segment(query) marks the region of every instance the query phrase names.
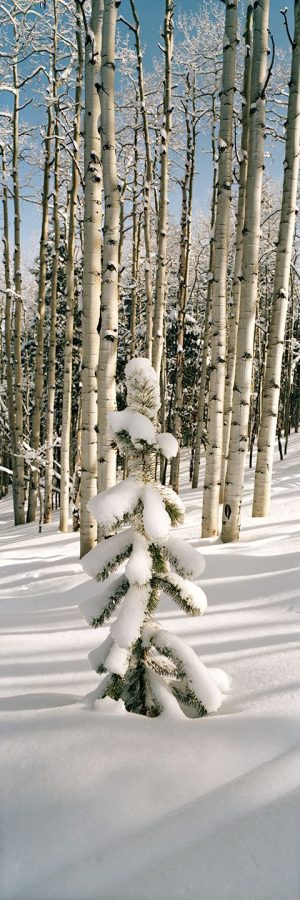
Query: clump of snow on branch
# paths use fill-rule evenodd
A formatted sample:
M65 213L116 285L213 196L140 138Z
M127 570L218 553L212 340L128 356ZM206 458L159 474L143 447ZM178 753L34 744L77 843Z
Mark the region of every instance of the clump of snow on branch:
M172 434L166 433L160 433L157 437L156 443L158 449L161 453L166 459L170 459L176 457L178 450L178 443L176 438Z
M86 554L82 561L82 565L85 572L91 577L95 577L102 578L104 573L108 574L114 567L118 565L120 561L128 555L133 542L133 530L128 528L115 535L100 543L97 547Z
M186 684L187 689L194 693L198 699L202 701L208 713L213 712L217 710L221 704L222 700L221 692L216 683L211 677L209 672L194 652L182 639L166 630L155 626L150 625L145 627L144 634L144 640L150 644L153 643L156 648L162 652L166 650L183 666L185 672Z
M148 542L143 535L135 533L134 535L132 552L129 560L126 566L126 576L130 584L144 585L150 581L152 572L152 559L149 550Z
M153 447L155 444L156 436L154 426L147 416L133 410L127 408L121 411L113 411L108 416L108 420L112 431L116 434L124 431L128 433L132 442L136 446L147 444Z
M121 575L116 575L109 578L106 585L95 590L95 594L89 596L82 601L80 605L80 609L83 615L92 626L96 627L96 623L101 619L102 615L107 608L108 604L111 603L118 598L119 594L125 584L124 577Z
M154 542L162 543L166 541L169 535L171 527L171 520L166 510L163 498L158 491L153 485L149 484L144 487L143 492L143 526L148 537Z
M147 584L142 587L135 585L131 585L128 591L119 615L111 627L111 636L121 647L130 648L133 643L138 640L145 615L145 613L150 594L150 588Z
M122 520L127 516L132 515L139 501L141 492L141 485L133 478L127 478L118 484L91 499L87 505L88 509L98 522L104 528L113 528Z
M190 614L203 614L207 607L207 599L203 590L197 585L185 578L183 578L176 572L172 572L168 574L167 582L167 586L173 597L172 588L180 593L182 600L186 602L186 604L190 606Z
M191 578L196 578L203 573L205 566L205 558L199 553L189 544L177 536L178 535L171 534L168 540L167 546L170 559L176 567L178 573L184 577Z
M111 649L106 657L105 662L105 667L107 671L113 674L116 674L122 677L126 674L128 668L129 660L129 652L128 648L112 643Z

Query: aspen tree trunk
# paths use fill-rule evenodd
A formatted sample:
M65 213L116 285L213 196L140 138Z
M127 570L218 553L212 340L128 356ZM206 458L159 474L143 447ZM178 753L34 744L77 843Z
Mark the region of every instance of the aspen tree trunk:
M80 178L79 173L79 150L83 59L81 31L80 8L77 2L76 7L76 28L77 58L78 62L77 69L75 97L75 114L73 132L73 144L72 177L69 208L69 224L67 246L67 254L66 277L67 284L64 371L61 443L60 517L59 531L68 532L70 489L70 444L72 409L72 371L73 349L74 313L75 293L75 249L76 227L76 216Z
M209 344L209 333L210 335L209 319L211 299L211 289L209 284L207 293L204 326L202 352L202 357L200 383L199 389L197 411L197 419L192 478L192 488L198 488L200 466L201 446L204 430L204 419L207 372L207 360Z
M187 219L187 185L185 179L182 184L182 203L181 226L181 242L179 272L178 309L177 334L177 341L175 371L174 402L173 425L172 431L179 444L181 433L181 420L183 396L184 354L184 335L185 313L187 294L186 283L184 283L186 265ZM180 444L176 458L171 460L171 470L170 481L174 490L178 493L179 485L180 451Z
M132 198L132 258L131 277L132 281L131 296L131 306L130 329L131 334L130 353L131 358L135 356L136 348L136 327L137 305L137 289L138 267L138 212L137 205L138 183L138 109L136 104L135 110L134 133L134 141L133 148L134 152L133 171Z
M8 424L8 432L5 427L0 433L0 460L1 464L0 471L0 499L7 494L8 486L8 471L4 471L3 467L7 466L7 470L9 468L8 463L9 462L8 457L7 447L10 446L10 432L9 421ZM4 359L5 331L3 334L3 325L5 325L5 299L0 301L0 384L4 384L5 364ZM4 412L4 406L2 398L0 398L0 406L1 412ZM1 146L0 148L0 155L1 153Z
M23 322L23 337L24 351L23 349L24 357L24 398L23 402L24 414L24 424L23 431L25 440L29 445L30 435L30 367L28 349L28 336L26 315L24 309ZM25 481L25 498L27 493L27 485Z
M57 91L58 74L57 69L57 44L58 40L57 27L57 2L53 0L54 23L52 60L53 72L53 88L52 92L54 123L54 175L53 198L53 216L54 242L52 260L50 307L50 326L47 380L46 442L47 442L46 456L45 479L44 522L49 523L52 519L52 489L54 469L54 452L53 448L54 434L54 415L56 367L57 289L60 245L59 200L59 168L60 146L59 123L59 103Z
M284 451L284 455L287 455L289 434L290 434L291 420L290 414L291 410L291 398L292 376L293 352L293 339L294 317L294 274L291 274L290 285L290 292L291 296L290 301L290 315L287 319L286 330L287 352L286 380L284 409L284 434L285 438Z
M240 515L244 478L245 461L248 444L248 430L256 307L259 259L261 207L264 161L265 110L265 91L268 78L267 73L269 0L263 0L254 6L253 25L253 53L250 120L248 178L247 176L242 277L242 281L237 346L237 353L233 401L232 419L224 499L223 524L221 537L224 542L238 540L240 528Z
M216 98L214 93L212 101L212 135L211 140L212 148L213 170L213 182L211 208L211 228L210 241L209 264L209 276L206 301L202 356L201 372L197 411L197 421L194 456L193 467L192 488L198 488L201 450L201 444L203 436L204 424L204 415L206 388L207 372L207 359L210 333L209 322L211 307L212 285L211 279L214 267L215 247L215 228L216 212L217 190L217 172L216 149L216 108L215 106Z
M300 410L300 374L299 363L294 374L293 385L293 422L295 430L295 434L299 432Z
M16 500L15 525L25 524L25 478L23 448L23 394L22 390L23 380L21 352L22 338L22 287L20 229L21 224L20 215L19 169L19 101L17 61L13 65L14 100L13 119L13 152L12 165L13 187L14 219L14 245L13 264L15 303L14 326L14 339L13 343L14 355L14 392L15 410L16 462L15 469L16 473L15 484ZM17 37L16 39L16 54L17 50Z
M140 271L140 260L141 242L142 220L142 212L140 211L138 215L137 229L136 250L136 261L137 283L136 309L136 324L141 326L142 322L141 296L140 283L140 279L139 275Z
M237 36L237 1L227 0L226 7L223 59L222 85L220 99L220 118L217 202L215 228L215 252L212 287L211 328L211 364L208 409L208 427L202 520L202 537L215 536L218 532L219 503L222 457L226 347L226 308L227 272L232 174L233 114Z
M155 135L155 140L153 158L153 170L152 168L153 184L154 205L156 218L158 221L159 211L159 205L158 190L156 180L158 164L159 156L160 141L158 132L157 128ZM157 118L158 116L158 110L157 112ZM153 333L152 335L152 341L153 339ZM153 353L153 346L152 351Z
M164 339L161 365L160 380L160 388L161 406L159 412L160 427L162 432L166 431L167 406L166 402L167 396L167 365L166 342L166 319L164 322ZM160 460L159 473L159 477L162 484L166 484L166 478L168 461L161 457Z
M260 291L260 295L257 299L257 304L256 323L254 339L254 353L256 353L257 377L257 383L256 398L254 394L254 374L255 364L253 368L251 396L248 431L249 441L249 468L252 468L253 454L255 442L259 426L261 411L262 390L265 368L266 342L266 333L259 327L260 311L264 308L265 316L265 320L268 321L268 311L269 307L267 290L264 295ZM266 266L265 284L268 285L268 271Z
M97 523L87 509L87 503L97 492L97 371L99 348L99 337L98 330L100 310L101 280L101 261L102 191L101 144L98 126L101 109L100 104L100 76L103 8L103 0L92 0L91 27L87 34L85 62L84 175L85 181L84 214L83 296L82 323L82 456L80 530L80 553L81 557L97 543Z
M116 160L115 131L115 100L114 91L115 69L115 40L118 0L104 0L104 7L101 70L101 120L103 179L105 209L103 247L103 273L101 299L101 317L99 359L97 376L98 388L98 488L101 492L116 483L116 451L111 435L108 423L108 413L116 407L116 372L118 325L118 254L119 232L119 193Z
M119 237L118 256L118 260L119 274L123 268L122 264L123 258L123 251L125 235L125 211L124 207L125 203L125 196L127 185L127 176L125 176L122 185L120 192L119 205ZM121 305L120 302L122 297L121 286L121 279L119 279L119 306Z
M31 433L31 446L36 452L40 446L41 436L41 415L44 387L44 348L45 314L46 281L47 267L46 251L48 236L49 214L49 190L51 159L51 142L53 135L53 114L50 103L48 103L47 118L47 131L46 135L42 199L42 222L40 243L39 264L38 301L36 344L34 384L34 398ZM34 469L31 473L29 487L27 518L28 523L36 521L37 501L39 489L39 474L38 463L34 461Z
M151 189L153 177L152 168L151 149L151 145L147 112L145 98L144 79L142 59L142 52L140 40L140 25L135 5L134 0L130 0L131 8L135 24L134 30L137 61L138 82L141 114L142 118L145 149L145 158L144 199L144 234L145 256L145 282L146 304L146 340L145 353L147 358L152 361L153 319L152 283L151 270Z
M75 437L75 446L76 450L72 483L72 531L78 531L80 527L80 490L81 464L81 448L82 426L82 402L80 394L79 401L77 423L77 427Z
M242 109L242 131L240 156L238 208L237 207L236 227L235 255L232 294L229 310L229 324L224 406L223 443L220 501L223 502L225 479L228 455L232 412L232 404L236 356L238 327L240 308L241 282L242 272L243 233L245 218L246 189L248 166L249 136L249 128L251 93L252 49L253 51L253 7L252 0L247 9L246 31L244 35L246 48L245 56Z
M163 126L161 130L160 163L160 185L158 219L157 262L155 295L153 335L153 366L159 378L160 375L163 346L163 327L166 307L167 243L168 213L168 155L172 122L172 73L171 69L173 52L173 41L174 21L173 17L174 5L173 0L166 0L165 10L164 29L163 33L165 48L164 105Z
M258 446L252 515L257 517L269 514L273 462L279 399L284 336L288 305L289 276L291 263L297 201L297 189L299 169L300 122L300 1L296 0L294 6L295 24L286 131L286 146L281 214L277 249L273 296L262 403L261 420L258 439Z
M7 173L5 148L0 144L0 149L2 160L2 175L3 181L2 196L3 218L3 254L5 285L5 341L6 373L7 403L10 441L11 449L11 459L13 496L14 514L15 524L17 524L18 508L16 484L17 474L16 464L17 460L16 454L16 441L15 420L14 397L13 372L11 355L12 351L11 333L12 297L12 289L10 267L9 221L8 208Z
M178 493L179 487L180 459L180 450L182 427L183 395L185 324L185 319L188 290L190 258L193 187L196 143L195 100L195 82L191 83L187 75L187 92L192 94L191 122L188 107L189 99L187 95L186 116L186 127L187 137L185 175L182 185L182 210L181 233L181 247L179 271L178 308L177 343L176 377L173 431L179 445L178 455L171 461L171 480L173 489Z
M127 184L127 174L125 174L119 195L119 234L118 257L118 269L119 273L118 294L118 308L122 316L123 308L123 293L122 278L123 266L122 262L123 260L123 253L125 234L125 196Z

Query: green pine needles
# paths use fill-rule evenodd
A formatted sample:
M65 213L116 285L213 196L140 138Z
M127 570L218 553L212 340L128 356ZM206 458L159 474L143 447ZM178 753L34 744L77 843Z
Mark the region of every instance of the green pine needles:
M129 477L90 500L89 509L97 520L103 537L98 546L83 558L83 568L96 582L98 589L81 604L81 609L91 626L97 628L113 618L108 636L89 655L91 665L101 677L97 697L122 702L127 711L154 718L163 712L198 717L219 709L222 697L221 691L228 688L226 675L220 670L208 670L189 646L177 636L163 628L154 618L161 594L167 594L187 615L198 616L205 611L207 603L205 593L194 581L204 569L204 559L197 551L174 534L172 529L183 523L184 511L180 498L171 490L154 481L158 453L168 459L174 457L179 448L172 434L158 434L155 425L160 404L158 381L154 370L147 359L133 359L126 366L127 408L110 414L110 425L113 439L127 459Z

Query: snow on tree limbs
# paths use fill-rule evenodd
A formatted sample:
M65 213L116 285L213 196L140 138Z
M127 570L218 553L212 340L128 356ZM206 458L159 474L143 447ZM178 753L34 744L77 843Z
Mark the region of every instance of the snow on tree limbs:
M166 593L189 615L201 615L206 609L206 595L192 579L197 578L204 568L204 559L181 539L173 536L171 530L183 521L184 513L181 501L173 491L155 482L155 458L158 453L176 455L177 445L171 435L157 435L154 424L159 406L158 381L148 359L132 359L126 368L127 398L129 404L125 410L111 414L110 426L119 450L128 457L129 477L91 500L89 506L98 521L104 539L84 557L83 567L97 582L98 590L81 603L81 609L91 626L98 628L116 613L108 636L89 656L92 667L102 676L97 694L98 699L107 697L123 703L127 711L151 717L167 712L178 715L201 716L218 708L223 697L214 672L209 672L191 649L178 637L165 630L153 619L161 594ZM222 673L222 688L226 687L226 677Z

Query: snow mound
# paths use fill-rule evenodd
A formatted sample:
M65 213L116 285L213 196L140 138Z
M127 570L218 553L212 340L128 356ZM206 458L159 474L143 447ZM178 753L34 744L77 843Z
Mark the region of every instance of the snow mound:
M225 694L230 691L230 684L228 676L226 672L219 668L211 668L210 666L209 671L210 675L213 679L221 691Z
M194 651L202 646L211 679L216 680L215 666L226 666L234 690L218 714L191 720L169 709L155 720L126 712L123 702L101 697L104 682L88 666L87 655L97 636L78 615L78 598L98 587L77 571L79 552L78 534L63 535L57 531L57 518L38 535L36 524L13 527L11 494L1 499L1 632L3 677L1 704L2 769L1 816L3 823L0 895L7 900L84 900L108 900L200 900L247 900L299 900L299 732L300 698L298 670L300 665L299 602L299 463L300 435L291 435L284 463L275 459L271 516L261 521L251 519L251 489L255 470L246 470L246 489L240 544L227 545L211 542L205 546L207 577L205 585L212 614L202 620L173 615L167 603L156 613L162 624L193 642ZM185 533L195 537L199 530L200 489L192 494L188 479L188 457L182 453L183 493L188 507ZM80 702L65 706L66 692L72 698L74 689ZM64 705L49 708L54 691Z
M123 715L127 713L124 703L121 699L117 700L117 701L110 697L106 697L95 701L95 705L98 711L106 715L113 716Z

